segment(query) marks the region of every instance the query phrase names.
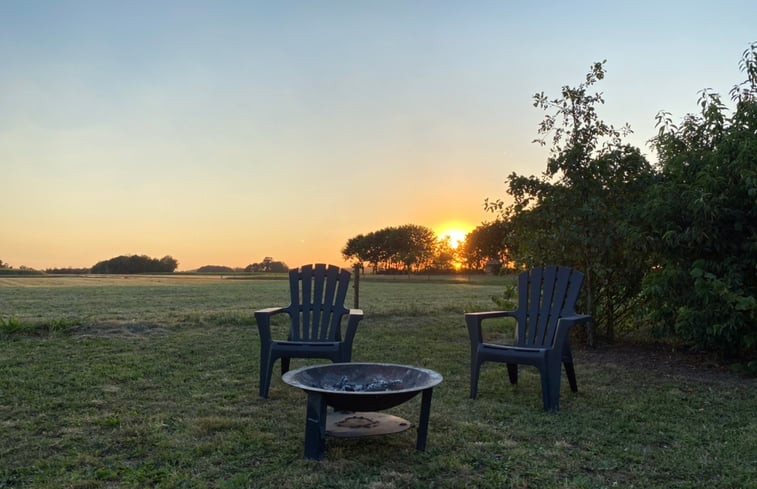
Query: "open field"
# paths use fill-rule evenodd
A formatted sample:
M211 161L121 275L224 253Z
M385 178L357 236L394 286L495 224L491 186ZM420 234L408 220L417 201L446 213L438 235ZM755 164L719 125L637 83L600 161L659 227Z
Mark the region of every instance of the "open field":
M507 385L504 366L484 365L478 401L468 399L468 339L461 313L492 308L491 295L500 295L506 279L487 277L454 280L396 277L361 280L360 306L366 312L355 341L353 359L419 365L439 371L445 381L434 390L427 452L415 452L415 430L389 436L348 440L329 438L324 462L303 460L305 395L274 377L269 400L257 398L258 337L252 313L257 308L286 304L288 283L279 276L247 280L213 277L2 277L0 285L0 487L63 488L177 487L198 488L508 488L757 488L757 383L713 368L692 367L670 352L629 348L577 349L576 367L580 393L572 395L564 384L560 413L542 413L537 371L524 368L519 387ZM416 423L419 397L389 411ZM503 321L494 332L504 336L509 329ZM307 363L293 359L293 368Z

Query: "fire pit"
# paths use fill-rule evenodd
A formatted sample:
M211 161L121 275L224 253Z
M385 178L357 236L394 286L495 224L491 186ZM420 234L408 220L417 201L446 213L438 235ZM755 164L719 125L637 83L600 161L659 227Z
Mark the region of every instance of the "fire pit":
M326 433L335 436L350 437L399 432L408 428L411 424L398 417L375 412L399 405L422 393L421 412L418 428L416 448L421 451L425 450L431 399L433 387L442 382L442 376L431 370L412 366L378 363L335 363L301 368L284 374L283 381L308 393L307 406L305 444L305 457L311 459L322 459L324 450ZM333 421L332 429L327 430L327 405L342 413L332 417Z

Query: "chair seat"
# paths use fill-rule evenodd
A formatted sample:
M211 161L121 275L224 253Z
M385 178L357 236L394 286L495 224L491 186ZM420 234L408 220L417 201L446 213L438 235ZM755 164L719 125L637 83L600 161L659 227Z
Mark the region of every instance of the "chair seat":
M531 348L496 344L484 343L479 346L478 355L479 361L498 361L508 363L514 363L538 367L541 371L546 365L546 357L550 350L545 348Z
M297 341L272 341L271 348L275 350L295 350L299 351L303 349L309 349L321 351L331 350L338 351L342 342L319 342Z
M310 342L304 341L300 342L294 341L272 341L270 347L268 357L271 359L284 358L283 370L288 370L288 358L319 358L328 359L332 361L346 361L343 344L340 342Z
M529 354L545 354L549 349L545 348L541 348L521 347L512 345L508 345L488 343L483 343L478 347L481 349L489 349L505 351L517 352L521 352Z

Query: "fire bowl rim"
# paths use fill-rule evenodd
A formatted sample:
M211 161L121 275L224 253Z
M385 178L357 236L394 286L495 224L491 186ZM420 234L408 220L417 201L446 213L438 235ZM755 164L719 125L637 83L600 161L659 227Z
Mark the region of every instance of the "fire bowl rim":
M392 363L372 362L339 362L313 365L298 368L287 372L282 377L283 381L291 386L299 388L306 391L323 393L328 395L351 396L362 396L371 397L391 395L399 395L405 393L416 393L426 389L432 388L439 384L443 381L443 376L436 371L422 367ZM374 391L344 391L320 388L315 386L308 385L298 381L295 377L299 374L305 371L343 367L344 366L360 366L400 368L425 373L428 377L428 381L422 385L415 386L403 389Z

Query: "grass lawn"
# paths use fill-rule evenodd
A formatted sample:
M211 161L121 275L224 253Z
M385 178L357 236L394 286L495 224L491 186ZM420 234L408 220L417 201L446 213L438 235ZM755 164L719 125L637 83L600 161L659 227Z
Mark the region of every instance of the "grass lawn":
M305 394L274 377L268 401L257 397L259 342L252 312L258 308L287 304L287 281L272 276L254 280L164 276L156 277L1 277L0 287L0 487L63 488L182 487L193 488L468 488L757 488L757 383L714 368L694 367L667 351L620 347L575 350L579 394L573 396L563 381L560 413L542 412L538 373L525 367L518 387L509 386L503 365L484 364L477 401L468 399L469 349L463 311L492 309L491 295L500 295L506 278L482 278L451 280L368 277L360 282L360 307L366 312L354 344L353 360L410 364L435 369L445 378L434 390L427 451L415 452L415 430L388 436L353 439L328 439L325 460L316 463L303 459ZM420 396L389 411L417 423ZM505 334L509 326L503 322L496 325L496 334ZM293 360L293 368L320 361Z

